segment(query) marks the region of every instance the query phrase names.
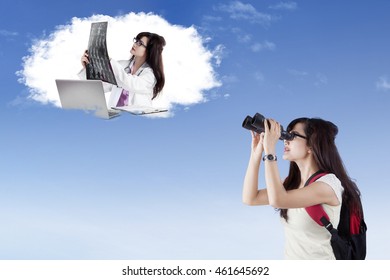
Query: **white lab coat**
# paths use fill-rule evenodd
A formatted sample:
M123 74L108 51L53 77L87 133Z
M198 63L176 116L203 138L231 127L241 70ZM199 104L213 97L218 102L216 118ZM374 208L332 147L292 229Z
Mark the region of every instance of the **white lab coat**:
M129 101L128 105L141 106L152 106L153 89L156 83L156 79L150 66L146 63L141 66L134 75L129 74L129 60L122 60L118 61L111 59L110 61L118 86L103 82L104 89L106 96L107 104L108 108L115 107L121 95L122 89L126 89L129 93ZM82 79L86 79L86 72L84 68L77 75Z

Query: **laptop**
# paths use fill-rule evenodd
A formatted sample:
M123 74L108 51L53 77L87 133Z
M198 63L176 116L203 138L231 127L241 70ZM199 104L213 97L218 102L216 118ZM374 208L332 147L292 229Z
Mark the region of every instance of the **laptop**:
M88 111L95 111L95 116L106 119L110 119L116 117L120 115L120 111L113 109L108 109L102 81L98 80L79 80L59 79L55 80L57 87L61 104L63 109L78 109Z

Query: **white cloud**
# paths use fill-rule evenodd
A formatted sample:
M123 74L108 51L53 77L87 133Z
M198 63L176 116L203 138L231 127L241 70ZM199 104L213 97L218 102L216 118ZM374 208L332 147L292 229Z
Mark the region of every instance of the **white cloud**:
M273 5L269 7L270 9L281 10L296 10L297 8L297 3L295 2L280 2L279 4Z
M102 15L94 15L88 18L73 18L69 24L58 26L54 32L44 38L35 41L30 49L30 54L23 59L23 69L17 72L20 82L26 85L29 90L29 98L44 104L60 105L55 79L77 79L77 73L81 68L80 58L83 52L87 48L91 22L108 21L107 46L110 57L120 60L129 58L133 37L143 31L149 31L163 35L167 43L163 53L164 66L166 82L163 92L153 103L158 106L171 108L175 105L181 105L188 106L199 103L206 102L205 92L221 85L216 76L212 65L213 52L204 47L204 40L194 27L185 27L171 24L158 15L141 13L129 13L129 14L113 17ZM221 47L217 47L214 51L217 56L217 64L221 64Z
M390 90L390 83L387 78L388 77L381 76L383 77L380 77L378 81L377 80L376 85L377 89L383 90L388 91L386 90Z
M260 82L264 82L265 78L262 72L257 71L254 73L254 77L256 81Z
M288 72L292 75L296 77L305 77L309 75L309 73L308 72L295 69L289 69Z
M306 71L299 70L295 69L290 69L289 68L288 73L298 80L305 80L313 83L316 87L320 87L328 84L328 78L325 74L321 73L312 74Z
M316 86L326 85L328 83L328 79L327 76L321 73L317 73L316 75L316 79L314 83L315 87Z
M259 52L265 50L269 50L273 51L275 48L275 44L271 42L265 41L262 43L255 43L252 45L251 46L252 51L255 52Z
M237 37L238 42L243 43L247 43L251 41L252 39L252 35L250 34L245 33L241 28L235 27L233 28L232 29L232 33L236 35Z
M14 37L20 35L17 32L5 30L3 29L1 29L0 32L0 36L9 37Z
M215 61L216 66L220 66L220 65L225 54L225 46L220 44L221 45L216 46L213 52L213 56Z
M257 23L265 25L269 24L276 19L271 15L259 12L250 4L245 4L239 1L234 1L227 4L221 4L215 9L228 13L232 19L237 20L247 20L253 23Z
M233 74L229 74L231 75L226 75L222 77L222 80L227 84L237 83L239 82L239 78L235 75Z
M203 19L204 21L209 22L220 22L222 21L222 17L217 16L205 15L204 14Z

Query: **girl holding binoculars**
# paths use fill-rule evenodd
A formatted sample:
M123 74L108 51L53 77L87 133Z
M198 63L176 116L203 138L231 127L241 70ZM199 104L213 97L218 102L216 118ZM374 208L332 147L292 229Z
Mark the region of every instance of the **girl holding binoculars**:
M338 127L331 122L316 118L299 118L292 121L285 130L293 135L289 140L284 140L284 146L283 159L290 161L289 173L283 181L280 177L276 152L276 144L281 135L281 125L274 120L268 118L269 124L264 119L264 132L258 133L251 131L252 137L251 154L243 185L243 203L250 205L269 205L278 209L285 232L285 250L284 255L286 259L336 259L331 246L329 232L315 222L305 211L305 207L321 204L328 215L332 224L336 229L339 222L341 205L345 199L353 207L359 208L362 216L362 210L360 202L360 192L356 185L348 176L339 153L335 144L335 138L338 132ZM265 169L265 188L258 189L259 169L262 161ZM326 173L308 187L304 187L307 180L319 170Z

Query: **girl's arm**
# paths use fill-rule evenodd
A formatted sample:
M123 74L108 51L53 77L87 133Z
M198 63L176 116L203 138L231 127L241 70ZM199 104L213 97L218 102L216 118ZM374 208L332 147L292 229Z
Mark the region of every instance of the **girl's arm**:
M249 162L245 176L243 186L243 195L242 193L243 203L250 205L265 205L269 204L267 191L266 189L258 190L258 177L261 159L263 151L263 140L264 134L258 134L252 131L251 130L252 138L252 145L251 154Z

